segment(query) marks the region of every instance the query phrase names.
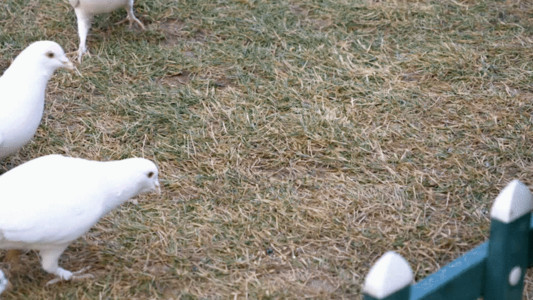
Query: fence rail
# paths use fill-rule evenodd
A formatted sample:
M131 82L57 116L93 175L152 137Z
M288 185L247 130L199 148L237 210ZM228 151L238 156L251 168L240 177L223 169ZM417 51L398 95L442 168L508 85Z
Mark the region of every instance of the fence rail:
M503 189L495 200L490 213L491 217L490 239L476 247L429 276L417 283L413 283L413 273L407 261L399 255L391 251L383 255L372 267L366 277L363 290L365 300L418 300L477 299L481 297L486 300L522 300L525 273L528 267L533 266L533 217L531 213L533 206L533 198L528 188L518 180L514 180Z

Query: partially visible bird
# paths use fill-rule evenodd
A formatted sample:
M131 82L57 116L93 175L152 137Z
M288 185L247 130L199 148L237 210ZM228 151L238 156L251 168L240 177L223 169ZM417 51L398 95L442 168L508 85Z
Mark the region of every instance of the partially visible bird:
M45 91L49 80L56 69L61 68L74 69L73 64L69 61L61 47L57 43L50 41L39 41L31 44L19 54L0 78L0 159L12 154L29 142L34 135L41 121L44 109Z
M47 272L54 274L58 277L48 283L77 278L84 278L88 275L78 276L79 272L71 272L58 266L58 259L69 244L84 234L103 216L129 199L142 193L159 190L158 171L157 166L148 159L134 158L116 161L102 162L56 155L48 155L30 161L12 169L0 176L0 249L26 249L40 251L42 268Z
M0 294L4 291L8 284L8 281L4 274L2 270L0 270Z
M78 33L80 41L78 53L78 61L81 62L82 55L87 52L86 41L87 35L93 19L95 15L103 13L108 13L120 8L125 8L127 12L127 18L123 21L121 23L127 20L131 26L133 22L137 23L144 31L145 28L143 23L135 17L133 10L133 4L134 0L68 0L74 9L77 19L78 29Z

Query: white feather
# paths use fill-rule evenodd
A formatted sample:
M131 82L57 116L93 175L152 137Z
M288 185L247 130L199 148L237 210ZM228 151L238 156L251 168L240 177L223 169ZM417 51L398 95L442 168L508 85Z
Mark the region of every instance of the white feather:
M65 55L63 50L57 43L50 41L39 41L30 45L18 55L0 79L0 159L15 152L31 140L39 125L43 114L46 87L49 80L57 68L73 68L72 64Z
M7 286L8 282L8 281L5 276L2 270L0 270L0 294L4 291Z
M89 30L91 26L92 20L95 15L104 13L108 13L120 8L125 8L127 12L127 21L129 21L130 25L134 22L138 24L144 30L144 26L140 20L135 17L133 10L133 0L69 0L70 3L74 9L77 18L78 28L78 33L80 41L78 53L78 61L81 61L81 57L87 50L86 41Z
M127 200L141 193L151 191L159 187L157 167L150 160L135 158L118 161L101 162L56 155L49 155L32 160L13 169L0 176L0 249L31 249L40 251L43 269L64 279L70 279L71 273L58 267L57 260L67 246L86 232L104 215Z

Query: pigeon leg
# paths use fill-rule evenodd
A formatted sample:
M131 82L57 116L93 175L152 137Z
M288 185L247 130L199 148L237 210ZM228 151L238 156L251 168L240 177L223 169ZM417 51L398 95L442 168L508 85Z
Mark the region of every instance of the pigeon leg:
M129 24L130 28L133 21L134 22L138 24L142 29L143 30L145 30L145 27L141 21L133 15L133 13L127 17L128 21L130 25Z
M134 22L138 24L143 30L145 30L145 26L143 24L139 19L135 17L133 10L133 0L129 0L127 6L126 5L127 15L127 19L129 23L130 28L133 22Z
M60 256L66 248L66 245L58 248L52 249L40 250L41 262L42 267L46 272L57 275L61 280L69 280L73 277L73 273L58 266L58 260Z
M9 283L2 270L0 270L0 294L8 287Z
M86 43L87 36L90 28L91 26L92 18L93 17L84 15L81 11L75 9L76 17L77 15L78 33L80 41L78 53L78 62L81 63L81 59L83 54L87 52Z

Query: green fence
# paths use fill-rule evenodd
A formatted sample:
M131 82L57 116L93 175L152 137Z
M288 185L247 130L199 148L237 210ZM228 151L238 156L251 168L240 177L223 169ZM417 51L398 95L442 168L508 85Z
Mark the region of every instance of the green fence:
M413 283L413 272L405 259L392 251L385 254L373 265L366 277L363 290L365 300L383 299L392 300L413 300L417 299L446 300L477 299L481 297L485 300L522 300L525 273L528 267L533 266L533 219L531 213L533 206L533 198L528 188L518 180L514 180L503 189L495 200L490 213L491 219L490 239L417 283Z

